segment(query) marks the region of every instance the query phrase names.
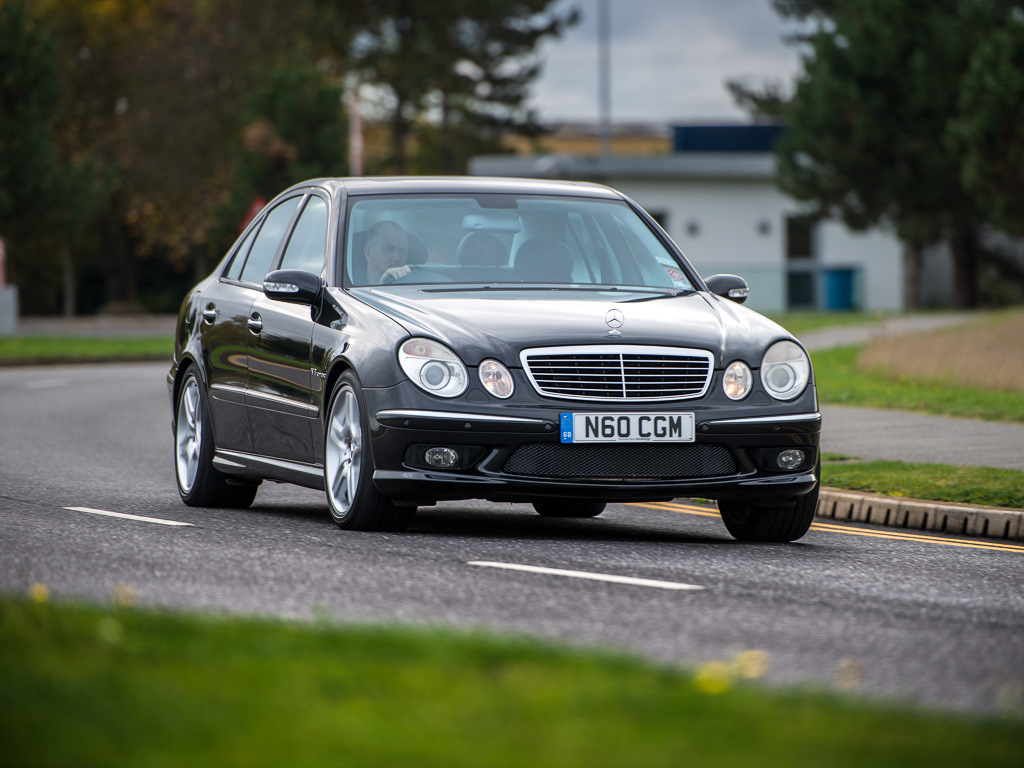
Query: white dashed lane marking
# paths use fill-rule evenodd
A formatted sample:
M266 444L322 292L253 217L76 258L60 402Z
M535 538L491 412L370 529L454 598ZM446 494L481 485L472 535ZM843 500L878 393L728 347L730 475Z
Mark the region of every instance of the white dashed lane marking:
M194 524L189 523L149 517L83 507L69 506L62 508L67 510L87 513L97 515L112 517L171 526L191 526Z
M552 568L520 564L485 561L470 561L468 565L511 570L542 574L622 584L672 590L704 590L703 586L682 583L631 577Z

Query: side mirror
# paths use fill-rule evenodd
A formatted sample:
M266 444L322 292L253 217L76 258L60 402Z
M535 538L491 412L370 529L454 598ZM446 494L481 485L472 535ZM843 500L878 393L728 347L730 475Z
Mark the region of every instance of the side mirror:
M750 292L746 281L740 276L729 274L718 274L705 279L705 282L712 293L734 301L740 304L744 303L748 297Z
M270 273L264 278L263 287L264 294L272 299L290 303L312 306L319 298L322 286L320 277L301 270L278 270Z

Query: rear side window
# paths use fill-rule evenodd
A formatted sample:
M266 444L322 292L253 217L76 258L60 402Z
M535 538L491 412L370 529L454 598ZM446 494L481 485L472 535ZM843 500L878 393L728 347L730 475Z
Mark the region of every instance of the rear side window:
M241 274L241 280L261 284L270 268L281 241L302 198L300 195L282 202L269 212L253 244Z
M325 201L318 197L311 196L294 229L280 265L280 269L290 269L301 270L314 274L320 274L324 261L326 248L328 221L328 207Z
M253 227L246 236L245 239L238 248L225 275L227 277L233 280L240 280L240 275L248 253L259 227Z

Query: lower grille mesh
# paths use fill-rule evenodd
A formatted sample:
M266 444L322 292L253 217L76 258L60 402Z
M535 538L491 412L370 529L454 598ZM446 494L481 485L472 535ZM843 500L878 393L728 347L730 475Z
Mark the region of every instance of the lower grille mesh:
M589 445L550 443L531 443L519 447L505 462L504 473L540 477L594 479L626 478L633 479L677 479L725 476L735 474L738 468L730 451L725 446L714 444L597 444Z

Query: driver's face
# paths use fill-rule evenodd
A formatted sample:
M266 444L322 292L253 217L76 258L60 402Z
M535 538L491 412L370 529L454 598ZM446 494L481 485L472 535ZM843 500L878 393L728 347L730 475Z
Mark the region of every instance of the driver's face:
M407 263L408 255L408 239L404 231L398 225L383 228L377 235L373 243L364 248L367 261L367 277L370 282L376 283L384 272L391 267L402 266Z

